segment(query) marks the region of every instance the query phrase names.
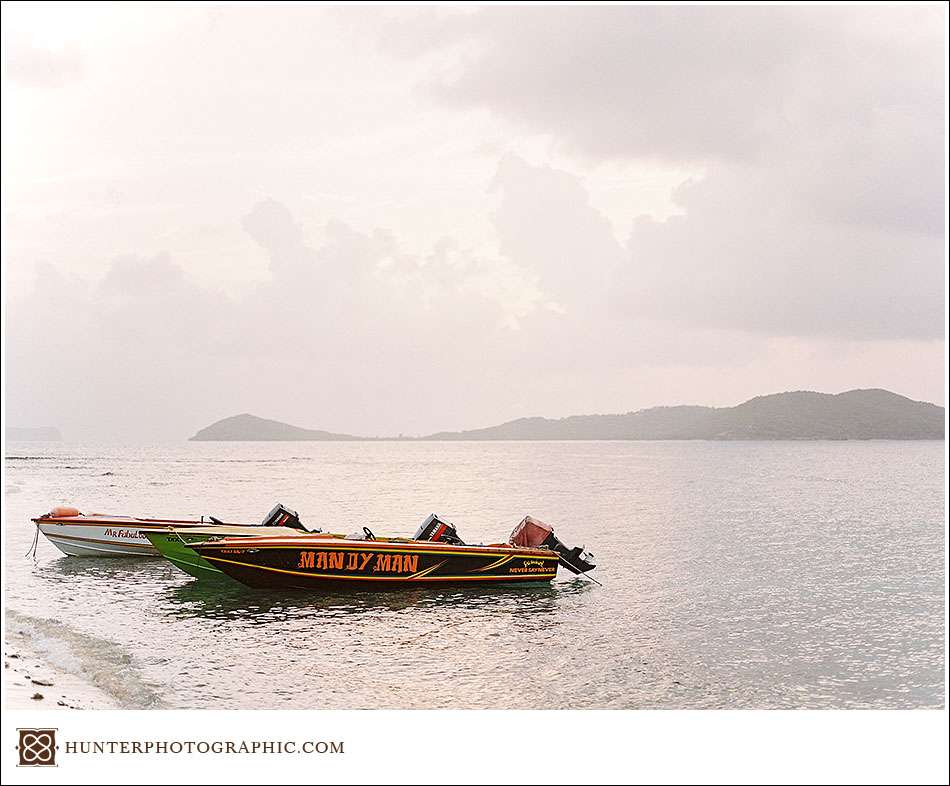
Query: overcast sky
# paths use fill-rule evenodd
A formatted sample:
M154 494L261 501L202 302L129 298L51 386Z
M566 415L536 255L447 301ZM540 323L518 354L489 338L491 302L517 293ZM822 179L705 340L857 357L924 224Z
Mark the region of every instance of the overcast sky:
M4 266L7 424L59 426L67 438L179 439L222 417L245 411L305 426L366 435L411 434L485 426L521 416L622 412L659 404L731 405L767 392L885 387L916 399L944 403L946 6L759 8L750 7L238 8L3 5Z

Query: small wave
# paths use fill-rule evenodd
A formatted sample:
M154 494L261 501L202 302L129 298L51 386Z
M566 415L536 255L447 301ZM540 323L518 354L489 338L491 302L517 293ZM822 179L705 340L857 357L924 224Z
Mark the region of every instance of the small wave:
M125 709L149 709L163 707L161 699L143 679L133 661L132 656L116 643L78 632L59 621L31 617L8 608L6 612L7 632L25 640L25 645L52 665L86 681L114 698L119 707Z
M284 464L290 461L302 461L311 462L315 460L315 457L299 456L290 456L270 459L260 458L234 459L225 459L213 458L203 460L203 463L218 464L229 464L233 463L244 464ZM191 463L190 461L185 463Z
M90 462L111 460L115 460L115 456L96 456L70 455L66 456L62 455L38 455L34 456L26 455L8 455L3 458L7 461L21 461L28 462L38 461L53 462L70 460ZM129 458L124 460L132 462L145 462L150 459L133 459Z

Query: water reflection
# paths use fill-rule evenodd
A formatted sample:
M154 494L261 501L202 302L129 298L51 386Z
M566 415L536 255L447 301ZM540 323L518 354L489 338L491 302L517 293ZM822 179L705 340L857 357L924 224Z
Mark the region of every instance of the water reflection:
M35 563L33 574L50 583L61 583L79 580L99 580L113 583L115 589L125 586L131 586L144 581L152 584L160 582L177 582L179 576L185 577L170 564L154 557L125 556L121 557L96 557L92 556L74 557L64 556L41 563Z
M248 625L268 624L276 618L360 616L365 614L396 613L408 610L502 611L518 615L550 614L557 610L559 600L588 592L593 585L583 582L569 581L560 583L487 589L472 587L445 588L439 589L420 587L382 591L361 588L347 591L333 589L318 593L295 590L253 590L226 578L219 580L195 580L166 588L159 607L178 617L214 619L242 619Z

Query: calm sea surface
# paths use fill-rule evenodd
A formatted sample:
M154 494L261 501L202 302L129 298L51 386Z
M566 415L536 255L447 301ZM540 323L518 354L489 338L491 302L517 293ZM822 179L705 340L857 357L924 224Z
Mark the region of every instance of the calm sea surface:
M791 443L622 442L508 443L196 443L137 445L7 443L4 498L8 623L29 632L38 647L66 669L84 674L129 707L210 708L882 708L943 706L945 461L943 442ZM199 583L161 559L65 557L41 536L36 561L25 556L34 536L30 517L67 502L87 512L258 520L278 501L298 510L307 524L345 533L367 526L377 533L407 535L433 510L452 519L467 542L497 542L528 512L554 525L564 543L587 546L597 556L600 587L563 573L551 587L314 595Z

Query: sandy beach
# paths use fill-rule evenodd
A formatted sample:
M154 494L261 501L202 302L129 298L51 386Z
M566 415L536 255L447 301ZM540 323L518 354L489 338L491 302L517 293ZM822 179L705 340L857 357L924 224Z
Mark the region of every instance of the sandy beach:
M3 706L7 709L77 710L88 709L114 709L118 706L109 695L83 679L51 663L37 652L26 635L15 630L7 630L4 643Z

